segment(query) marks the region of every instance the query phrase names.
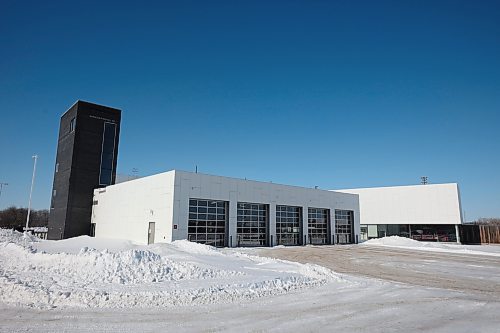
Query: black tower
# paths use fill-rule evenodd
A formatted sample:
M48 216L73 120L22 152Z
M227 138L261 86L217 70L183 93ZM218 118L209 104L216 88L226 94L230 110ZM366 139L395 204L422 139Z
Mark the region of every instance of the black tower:
M115 183L116 168L121 115L121 110L81 101L77 101L72 107L61 116L56 160L49 222L48 239L59 239L91 234L91 216L93 200L93 189L106 186Z

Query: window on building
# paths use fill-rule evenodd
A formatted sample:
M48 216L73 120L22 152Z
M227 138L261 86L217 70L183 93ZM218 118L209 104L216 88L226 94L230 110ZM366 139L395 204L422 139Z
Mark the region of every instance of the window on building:
M367 225L367 235L368 239L375 238L379 237L378 236L378 226L376 225Z
M252 203L238 202L237 211L237 246L267 246L268 205L264 204Z
M55 171L57 174L59 167L59 163L56 163L55 167Z
M354 224L354 212L350 210L335 210L335 229L336 239L337 239L336 243L341 244L349 244L354 243L353 222Z
M209 245L219 247L225 246L227 217L227 208L228 204L226 201L222 201L199 199L189 199L189 206L188 233L188 240L195 242Z
M328 235L329 215L329 209L313 208L308 208L308 229L309 243L317 245L324 244L328 244L329 239Z
M114 153L116 130L116 124L112 123L105 122L104 125L102 144L101 160L100 175L100 185L108 185L112 184L113 167L114 157Z
M71 119L70 122L70 127L69 131L70 133L74 131L76 126L76 117L75 117Z
M276 229L277 245L299 245L301 242L302 211L301 207L278 205L276 207Z
M56 189L53 189L53 191L52 196L55 197L56 197Z
M368 239L368 226L366 225L360 225L360 240L363 241L367 241Z

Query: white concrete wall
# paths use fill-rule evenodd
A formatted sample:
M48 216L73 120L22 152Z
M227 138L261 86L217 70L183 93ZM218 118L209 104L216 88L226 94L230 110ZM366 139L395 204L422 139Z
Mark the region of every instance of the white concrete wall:
M458 185L455 183L447 184L436 184L405 186L370 188L336 190L340 192L358 194L359 198L361 224L462 224L461 206Z
M173 233L173 240L186 239L188 233L187 229L189 198L221 200L229 201L229 234L232 238L234 246L236 242L236 224L237 202L246 202L266 204L270 204L270 234L274 236L272 241L276 242L276 222L275 205L302 206L304 224L303 229L307 236L307 216L309 207L330 209L332 224L334 220L334 209L354 210L354 229L355 235L359 235L359 211L358 196L330 191L246 180L179 171L175 171L174 222L178 227Z
M270 205L270 234L276 244L276 220L275 205L301 206L303 213L303 234L307 235L308 207L330 209L333 236L335 209L354 210L354 233L359 236L359 204L357 195L337 192L231 178L179 171L175 170L118 184L94 191L94 199L99 203L93 207L92 222L96 224L96 237L128 239L143 244L147 243L148 229L148 222L156 222L155 242L168 242L174 240L187 239L188 231L189 198L220 200L229 201L229 218L228 235L232 236L233 246L236 246L237 202L246 202L266 204Z
M171 171L118 184L94 190L94 201L98 200L98 204L93 206L92 223L96 223L95 237L128 239L141 244L147 244L149 222L155 222L155 242L166 242L171 241L172 235L173 196L175 172Z

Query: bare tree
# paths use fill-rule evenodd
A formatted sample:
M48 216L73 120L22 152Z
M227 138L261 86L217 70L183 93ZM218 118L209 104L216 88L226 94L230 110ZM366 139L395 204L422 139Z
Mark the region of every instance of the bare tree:
M27 214L27 208L20 208L13 206L0 211L0 228L5 228L21 230L25 226ZM48 225L49 210L32 210L30 218L30 226L37 227L41 227Z
M478 218L474 223L478 225L496 225L500 226L500 218Z

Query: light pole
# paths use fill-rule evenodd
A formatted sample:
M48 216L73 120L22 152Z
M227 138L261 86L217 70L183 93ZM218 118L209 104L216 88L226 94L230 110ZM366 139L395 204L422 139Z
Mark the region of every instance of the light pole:
M34 159L34 164L32 178L30 194L29 199L28 210L27 215L26 226L25 231L27 232L28 231L30 215L31 205L33 188L34 186L35 177L37 160L38 158L38 154L37 156L36 154L31 157Z
M1 199L2 189L3 191L3 186L5 186L9 185L8 183L0 182L0 197Z

